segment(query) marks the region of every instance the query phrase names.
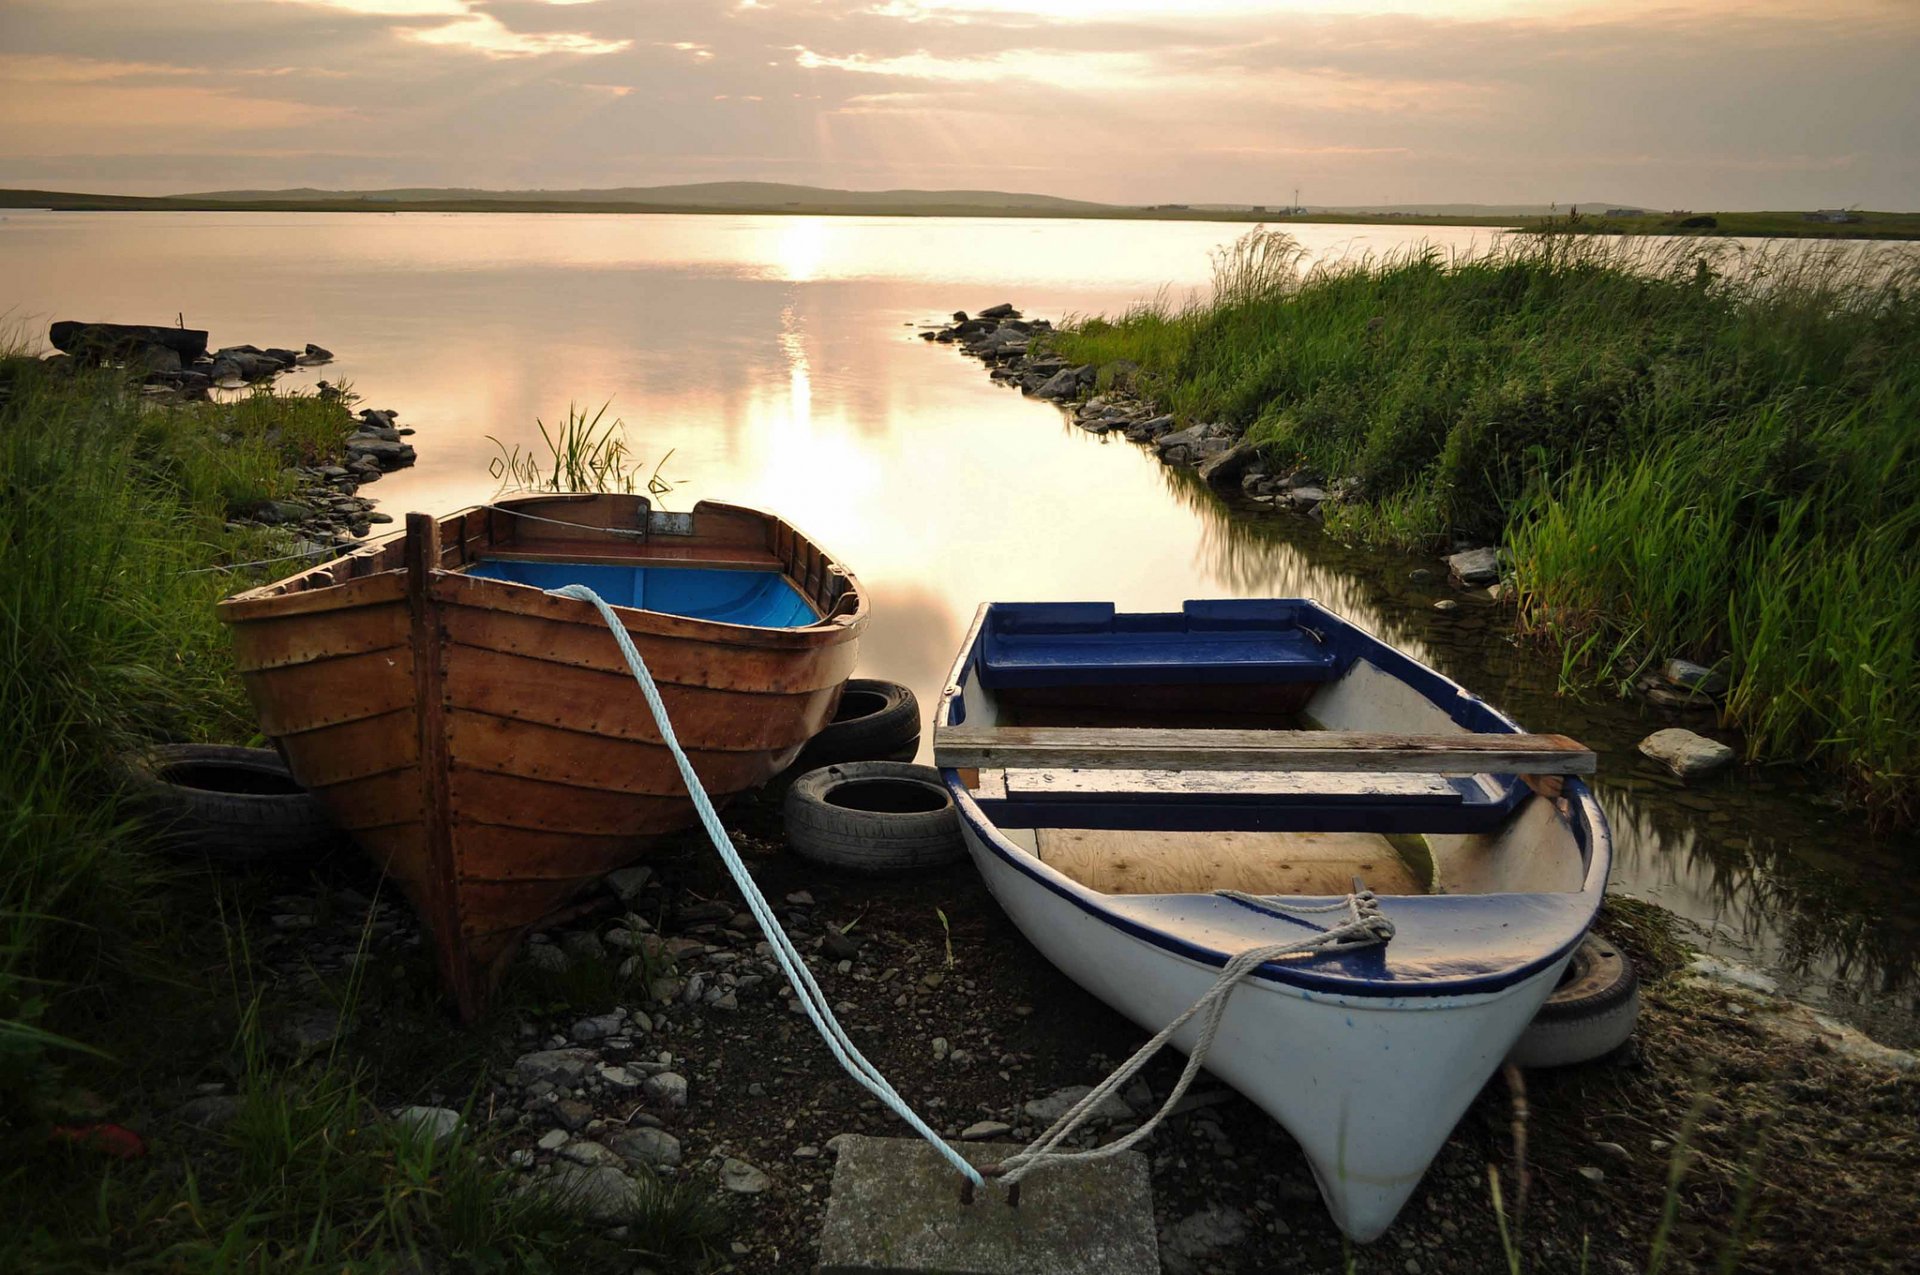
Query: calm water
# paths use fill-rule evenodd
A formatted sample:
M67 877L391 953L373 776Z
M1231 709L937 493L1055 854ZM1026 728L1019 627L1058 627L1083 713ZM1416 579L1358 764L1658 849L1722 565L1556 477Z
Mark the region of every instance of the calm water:
M1665 720L1615 701L1580 702L1554 696L1557 660L1507 642L1499 613L1472 605L1445 619L1407 575L1419 560L1350 553L1298 520L1225 505L1130 445L1073 430L1053 408L991 384L977 364L914 337L916 323L1009 299L1036 316L1118 310L1157 291L1205 290L1212 252L1245 227L1186 223L641 216L10 213L0 218L0 305L36 336L55 317L208 327L216 344L325 345L340 357L315 375L351 382L370 406L395 408L418 432L419 465L369 488L389 512L444 511L491 497L497 444L537 444L535 421L611 401L637 453L675 483L669 508L713 497L777 509L851 563L875 599L862 671L907 682L930 704L972 610L983 599L1090 598L1149 608L1215 595L1312 595L1437 665L1540 729L1567 730L1602 751L1602 791L1620 843L1614 887L1660 901L1706 926L1710 948L1761 965L1896 1043L1920 1042L1913 955L1920 946L1920 911L1894 883L1901 846L1873 845L1860 827L1817 803L1817 790L1792 767L1773 768L1687 792L1639 765L1632 743ZM1378 252L1421 240L1460 250L1489 240L1484 229L1295 227L1315 255Z

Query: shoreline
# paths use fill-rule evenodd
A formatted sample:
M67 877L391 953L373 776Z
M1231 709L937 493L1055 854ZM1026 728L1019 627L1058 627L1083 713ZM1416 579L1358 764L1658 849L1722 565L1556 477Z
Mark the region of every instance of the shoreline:
M1859 242L1920 241L1920 214L1888 214L1913 223L1893 226L1831 224L1815 221L1785 226L1751 219L1782 216L1773 214L1720 213L1730 221L1726 228L1685 227L1657 222L1641 225L1595 218L1589 225L1549 216L1383 214L1326 212L1294 215L1230 209L1114 206L1110 209L1057 209L963 204L933 206L880 204L870 207L803 203L721 205L569 200L211 200L177 196L123 196L23 189L0 190L0 210L69 212L160 211L189 212L408 213L480 213L648 215L1027 219L1207 222L1255 225L1344 225L1480 227L1532 234L1608 235L1653 238L1772 238Z

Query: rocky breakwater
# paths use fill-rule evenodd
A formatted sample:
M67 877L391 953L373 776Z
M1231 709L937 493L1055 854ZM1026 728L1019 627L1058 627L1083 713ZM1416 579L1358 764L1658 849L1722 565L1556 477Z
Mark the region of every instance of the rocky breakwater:
M1008 302L974 313L954 312L951 324L929 326L921 331L922 340L955 345L986 363L994 380L1019 387L1023 393L1059 404L1080 428L1096 434L1114 434L1152 449L1164 464L1196 468L1203 479L1215 487L1239 491L1255 503L1287 507L1311 515L1326 501L1359 495L1356 479L1327 482L1309 470L1275 470L1240 430L1225 422L1181 422L1137 387L1138 366L1125 359L1099 364L1073 364L1051 348L1052 322L1028 318Z
M328 550L346 548L370 533L374 525L392 523L392 516L375 509L372 500L358 494L360 488L391 471L414 464L417 452L404 438L415 431L397 426L397 413L389 409L364 409L354 417L343 404L339 409L346 432L337 461L290 468L287 475L297 486L288 498L261 501L239 514L228 526L235 531L248 524L281 528L295 537L289 548L293 554L321 556Z
M57 352L48 356L48 362L88 366L117 366L137 375L153 394L205 399L212 388L235 389L266 381L291 368L328 363L334 357L329 350L308 342L301 350L245 344L209 350L208 331L167 326L59 321L50 325L49 340Z

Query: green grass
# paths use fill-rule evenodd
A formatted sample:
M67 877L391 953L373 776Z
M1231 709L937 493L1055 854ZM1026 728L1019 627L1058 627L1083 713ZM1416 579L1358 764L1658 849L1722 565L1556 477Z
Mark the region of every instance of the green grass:
M1711 236L1762 238L1812 238L1909 240L1920 239L1920 213L1856 211L1857 221L1836 223L1810 219L1804 211L1736 211L1697 213L1651 213L1644 215L1611 217L1582 214L1546 219L1525 228L1565 232L1597 234Z
M1176 309L1162 302L1064 327L1055 345L1074 361L1137 363L1136 384L1184 420L1226 420L1260 443L1274 463L1353 480L1357 496L1327 507L1329 529L1365 541L1438 549L1454 537L1504 541L1512 557L1523 626L1562 645L1585 678L1612 678L1649 660L1682 655L1724 669L1734 685L1727 706L1754 757L1805 759L1835 767L1890 821L1920 818L1920 699L1902 691L1920 683L1914 633L1920 626L1920 390L1920 255L1794 245L1756 251L1717 241L1516 235L1480 256L1455 258L1424 249L1301 270L1297 247L1276 232L1255 232L1218 257L1213 298Z
M708 1183L638 1180L639 1204L617 1240L504 1167L483 1122L440 1145L386 1114L439 1093L472 1094L478 1112L495 1052L516 1039L509 1006L482 1032L449 1032L425 952L383 963L370 985L355 975L315 985L347 1022L378 1024L318 1058L288 1056L261 1025L288 1008L249 947L256 917L286 884L266 874L225 877L156 856L119 801L116 756L144 740L251 740L256 728L213 609L220 596L266 576L225 566L288 552L285 534L228 525L231 517L297 486L287 466L333 459L353 425L341 402L261 391L231 402L158 407L118 375L0 354L0 716L13 731L0 760L0 1270L61 1272L626 1271L645 1261L665 1270L695 1270L715 1255L725 1223ZM57 1124L120 1121L148 1137L148 1155L123 1162L51 1137ZM204 1080L221 1080L238 1100L237 1115L218 1132L192 1132L168 1115ZM576 1002L609 1003L623 988L603 961L598 984L527 990Z

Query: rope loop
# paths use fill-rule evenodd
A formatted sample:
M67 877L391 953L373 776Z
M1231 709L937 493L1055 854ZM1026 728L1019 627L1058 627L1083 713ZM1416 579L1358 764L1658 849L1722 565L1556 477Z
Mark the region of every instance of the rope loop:
M1123 1153L1150 1135L1173 1111L1196 1078L1217 1035L1229 997L1238 985L1263 965L1281 958L1385 944L1394 936L1393 922L1381 911L1377 898L1356 879L1353 894L1325 905L1296 904L1276 898L1223 890L1214 894L1279 915L1307 916L1346 912L1346 919L1301 938L1247 949L1230 957L1213 985L1202 996L1139 1049L1024 1149L998 1165L1008 1186L1013 1188L1029 1171L1046 1163L1103 1159ZM1201 1016L1199 1035L1176 1084L1158 1110L1137 1128L1117 1140L1085 1151L1056 1150L1107 1099L1133 1078L1186 1024Z

